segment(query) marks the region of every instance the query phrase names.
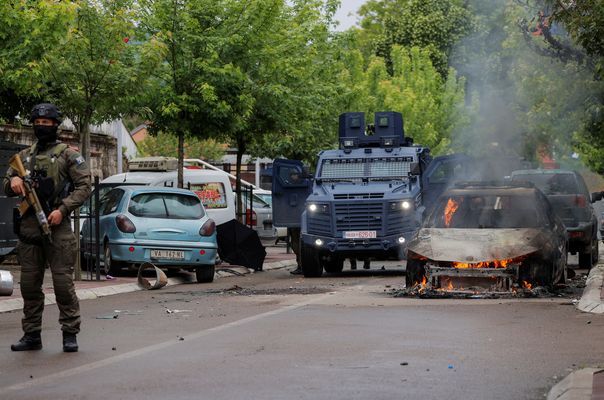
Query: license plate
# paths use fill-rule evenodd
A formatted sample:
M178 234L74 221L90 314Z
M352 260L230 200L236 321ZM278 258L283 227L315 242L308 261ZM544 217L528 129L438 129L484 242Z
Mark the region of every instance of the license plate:
M263 226L265 230L272 229L272 221L264 221L263 224Z
M376 231L348 231L344 232L344 238L347 239L365 239L376 238L377 236Z
M159 259L180 260L184 260L184 251L174 250L151 250L151 258Z

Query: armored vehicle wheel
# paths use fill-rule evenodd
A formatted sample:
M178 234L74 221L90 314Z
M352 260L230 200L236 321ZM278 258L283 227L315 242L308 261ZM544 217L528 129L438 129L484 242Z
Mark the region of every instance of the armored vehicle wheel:
M317 252L313 248L301 243L300 249L302 269L305 277L320 277L323 272L323 268L320 262Z
M332 256L326 260L323 264L323 267L327 273L338 273L342 272L344 263L344 259L334 256Z
M125 264L122 262L116 261L112 259L111 251L108 244L106 242L104 250L104 268L106 275L117 275Z
M425 270L424 266L421 261L412 259L408 259L406 269L406 287L409 288L413 287L414 285L422 282L425 276Z
M204 266L199 266L195 268L197 282L200 283L208 283L213 282L215 273L215 266L213 265L202 265Z

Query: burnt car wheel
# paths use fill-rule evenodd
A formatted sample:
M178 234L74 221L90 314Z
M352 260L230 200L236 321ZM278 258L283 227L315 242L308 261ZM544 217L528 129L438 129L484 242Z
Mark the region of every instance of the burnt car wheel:
M113 260L110 248L106 242L104 250L104 268L106 275L117 275L124 266L125 264L121 262Z
M204 266L199 266L195 268L197 282L200 283L208 283L213 282L215 273L215 266L213 265L202 265Z
M305 277L320 277L323 272L323 267L320 262L317 252L313 248L301 243L300 251L301 257L301 261L303 273Z
M409 288L413 287L414 285L422 282L425 276L425 269L424 265L421 261L413 259L408 259L406 269L406 287Z
M333 256L331 256L324 261L323 266L326 272L331 273L338 273L342 272L344 263L344 260L341 258Z
M522 266L520 272L520 280L528 282L534 286L541 286L549 288L553 288L555 269L553 265L545 262L531 262Z

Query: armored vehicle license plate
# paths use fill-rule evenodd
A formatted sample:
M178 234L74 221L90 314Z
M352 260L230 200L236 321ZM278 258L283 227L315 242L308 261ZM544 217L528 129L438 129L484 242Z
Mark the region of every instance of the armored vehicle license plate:
M184 258L184 251L178 250L151 250L151 258L161 259L178 260L183 260Z
M348 231L344 232L344 238L347 239L365 239L376 238L377 236L376 231Z

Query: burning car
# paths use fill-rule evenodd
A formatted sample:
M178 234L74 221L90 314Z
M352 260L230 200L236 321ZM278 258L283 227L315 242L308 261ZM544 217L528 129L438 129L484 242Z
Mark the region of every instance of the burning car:
M516 287L551 286L566 279L567 245L567 234L564 224L556 215L544 194L530 185L517 184L500 185L484 183L459 183L446 191L438 198L431 213L408 246L406 281L408 288L422 283L429 288L453 289L478 286L492 290L508 291Z

